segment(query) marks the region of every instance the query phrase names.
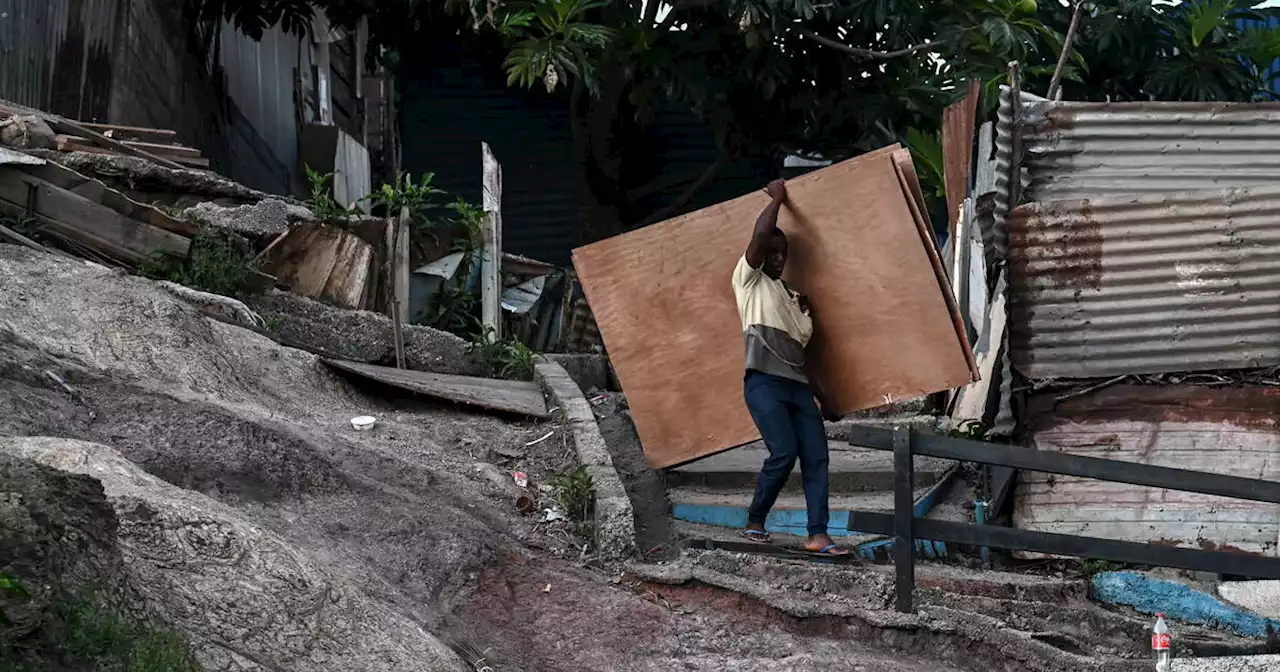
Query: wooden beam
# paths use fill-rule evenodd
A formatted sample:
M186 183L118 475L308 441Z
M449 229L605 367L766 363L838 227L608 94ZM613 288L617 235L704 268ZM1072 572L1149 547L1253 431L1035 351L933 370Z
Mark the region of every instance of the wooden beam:
M184 218L177 218L154 206L136 201L96 179L88 177L71 169L53 162L48 162L41 165L24 165L16 167L20 171L90 200L97 202L126 217L138 220L164 230L189 238L198 234L201 229L198 225Z
M483 208L485 213L483 237L484 247L481 278L482 322L487 329L491 329L493 338L501 339L501 299L502 221L501 217L502 179L501 165L487 143L482 142L483 188Z
M34 194L34 217L45 229L58 236L111 258L128 263L137 263L149 258L158 251L186 257L190 242L185 238L124 216L100 204L40 179L11 169L0 169L0 198L11 206L8 211L16 209L26 210Z
M81 126L120 141L136 141L162 143L178 141L177 133L173 130L144 128L109 124L103 124L80 122Z

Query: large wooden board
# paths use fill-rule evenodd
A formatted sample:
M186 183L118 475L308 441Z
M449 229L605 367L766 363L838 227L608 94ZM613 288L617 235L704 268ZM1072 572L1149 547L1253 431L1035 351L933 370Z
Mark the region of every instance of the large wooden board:
M536 383L530 382L490 379L456 375L427 373L419 371L386 367L339 360L324 360L330 367L419 394L481 408L524 415L536 418L548 418L549 414L541 389Z
M574 263L628 401L648 460L655 467L673 466L760 438L742 399L743 337L730 282L732 270L745 250L755 220L768 198L757 193L574 250ZM812 349L822 372L819 377L842 414L968 384L974 377L966 340L955 330L956 318L944 295L945 280L938 277L910 205L914 200L898 176L891 147L805 175L789 183L790 203L780 215L780 226L790 234L792 253L786 279L812 298L817 332Z

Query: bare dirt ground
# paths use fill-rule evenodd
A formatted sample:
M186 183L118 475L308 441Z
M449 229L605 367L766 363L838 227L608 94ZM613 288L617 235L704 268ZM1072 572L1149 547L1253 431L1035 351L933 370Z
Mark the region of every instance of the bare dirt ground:
M574 540L564 529L515 512L509 488L491 478L495 471L527 470L535 486L573 462L562 428L407 400L389 401L332 374L316 357L200 315L147 280L0 244L0 452L100 479L116 515L126 583L146 598L148 610L192 636L209 670L472 670L442 644L461 642L485 652L494 670L862 670L870 672L961 669L931 662L927 652L901 654L860 641L714 591L682 604L608 571L582 566ZM354 432L347 420L365 413L380 418L373 432ZM3 437L56 437L34 442Z

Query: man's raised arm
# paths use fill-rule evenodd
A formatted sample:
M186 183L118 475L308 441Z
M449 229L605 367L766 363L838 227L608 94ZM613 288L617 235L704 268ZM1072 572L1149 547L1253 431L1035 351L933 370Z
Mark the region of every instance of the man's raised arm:
M768 242L777 226L777 221L779 210L788 197L784 180L778 179L770 182L764 189L772 199L770 203L761 213L755 223L752 236L745 255L748 263L753 269L760 269L764 263L768 248Z

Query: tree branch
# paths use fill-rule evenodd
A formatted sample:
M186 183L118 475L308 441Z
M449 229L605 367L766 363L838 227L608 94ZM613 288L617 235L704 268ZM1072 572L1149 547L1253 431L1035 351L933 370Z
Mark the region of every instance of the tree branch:
M920 51L936 47L946 42L931 40L915 46L888 52L877 51L851 46L830 38L822 36L810 30L801 28L797 32L802 36L825 46L842 51L869 60L889 60L914 54Z
M715 161L670 204L656 211L640 223L636 228L640 228L666 219L687 205L716 175L728 162L726 158L722 156Z
M1072 45L1080 23L1084 4L1083 0L1076 0L1075 6L1060 56L1053 74L1047 94L1048 100L1054 100L1058 94L1062 75L1072 49Z

